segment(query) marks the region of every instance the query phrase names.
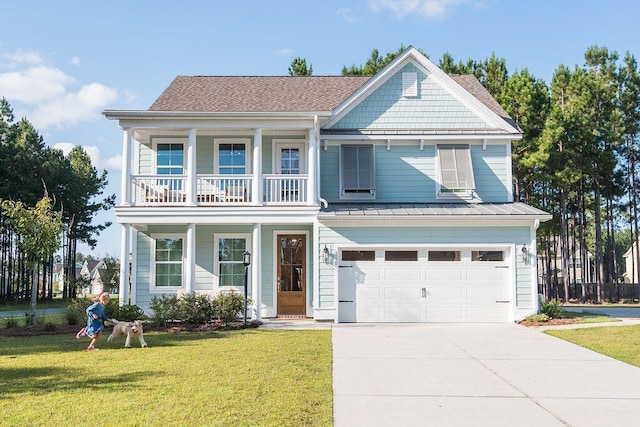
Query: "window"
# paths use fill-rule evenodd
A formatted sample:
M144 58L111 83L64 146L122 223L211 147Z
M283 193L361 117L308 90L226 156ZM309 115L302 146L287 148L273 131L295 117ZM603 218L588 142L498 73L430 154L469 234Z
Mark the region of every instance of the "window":
M449 197L470 196L475 187L470 150L468 145L437 145L440 175L440 183L439 196Z
M417 72L402 72L402 95L405 97L415 97L418 95L418 91Z
M231 143L225 142L218 145L218 173L225 175L241 175L246 174L248 169L246 148L247 144L243 142L235 142Z
M504 253L501 251L472 251L472 261L504 261Z
M341 164L341 196L344 198L360 198L371 199L375 197L374 178L374 158L372 145L342 145L340 158Z
M418 257L418 251L385 251L385 261L417 261Z
M155 275L155 288L181 288L183 285L183 239L180 237L170 237L157 237L155 240L154 259Z
M342 252L342 261L375 261L375 251L369 250L371 251L364 251L346 250Z
M428 251L428 261L443 261L447 262L456 261L460 261L461 259L459 251Z
M180 143L157 143L157 150L156 173L160 175L180 175L184 173L184 144Z
M243 257L244 253L247 249L247 243L248 239L246 237L228 236L217 236L216 240L218 253L218 286L225 287L244 287L245 267L243 263Z

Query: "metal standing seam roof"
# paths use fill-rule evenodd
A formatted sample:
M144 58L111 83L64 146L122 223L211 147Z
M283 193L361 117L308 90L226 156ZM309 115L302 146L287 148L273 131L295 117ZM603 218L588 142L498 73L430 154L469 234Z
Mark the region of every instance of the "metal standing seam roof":
M321 210L318 218L325 219L379 217L411 218L416 217L456 217L471 216L494 217L530 216L545 220L552 219L549 214L537 208L518 202L511 203L433 203L419 204L413 203L379 204L339 203L330 203L327 208Z

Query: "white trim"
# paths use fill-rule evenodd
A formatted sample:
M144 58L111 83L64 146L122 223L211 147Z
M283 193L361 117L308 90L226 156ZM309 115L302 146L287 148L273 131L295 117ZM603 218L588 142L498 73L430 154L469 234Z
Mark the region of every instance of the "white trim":
M507 184L507 201L514 202L513 181L512 158L512 145L510 141L506 145L506 154L505 158L506 168L506 176L511 178Z
M138 231L132 226L131 243L131 265L130 280L131 284L130 295L130 305L137 305L137 262L136 262L138 251ZM127 258L127 264L129 261L128 256Z
M278 246L277 235L304 235L306 244L305 251L306 256L305 257L305 287L306 291L305 300L305 315L308 317L313 316L313 312L311 293L313 286L310 286L310 271L312 268L310 264L310 247L309 230L304 230L287 229L285 230L273 230L273 243L272 278L273 305L272 309L275 317L277 314L277 255Z
M299 149L300 163L299 174L307 174L307 158L308 154L306 141L302 139L274 139L272 142L272 148L273 152L272 159L272 169L274 174L281 174L281 149L291 148L295 148Z
M149 290L150 293L175 293L185 289L186 244L186 233L153 233L149 236L153 243L150 247L150 267ZM168 239L178 238L182 239L182 278L180 287L166 287L162 286L160 287L156 286L156 261L155 256L157 239L170 238Z
M244 287L220 286L219 281L220 264L219 259L219 246L218 241L220 238L231 239L237 239L241 238L245 239L245 250L253 249L252 237L252 233L214 233L213 237L214 241L213 243L214 247L213 272L213 291L229 291L233 290L240 293L244 294ZM249 269L248 276L248 282L251 283L252 279L251 269ZM261 254L252 254L252 258L259 257ZM248 293L252 290L249 286Z
M220 144L245 144L245 171L244 175L252 175L252 162L251 139L250 137L244 138L222 138L214 137L214 157L213 161L214 165L214 174L219 174L219 148Z
M418 144L420 140L430 141L457 140L473 141L479 144L484 140L488 140L489 145L493 142L502 143L523 139L521 135L498 133L494 134L474 133L466 133L462 130L459 132L436 134L398 134L394 135L390 134L337 134L323 134L321 138L325 147L328 145L334 145L338 144L342 141L366 141L370 143L376 143L381 140L384 144L389 139L396 141L406 141L414 144Z

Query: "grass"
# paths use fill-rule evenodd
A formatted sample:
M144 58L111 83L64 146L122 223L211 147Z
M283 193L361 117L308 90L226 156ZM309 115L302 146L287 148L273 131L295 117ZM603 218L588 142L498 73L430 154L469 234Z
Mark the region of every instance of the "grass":
M565 340L635 366L640 367L640 325L633 325L629 326L601 327L586 328L582 329L548 330L545 333Z
M15 302L11 301L2 300L0 303L0 314L5 311L31 311L30 302L26 301ZM48 308L66 308L69 304L70 300L66 300L59 298L51 300L41 301L37 302L37 310Z
M63 312L59 314L38 314L36 317L36 321L38 324L49 323L58 324L62 324L67 322L66 316ZM18 326L26 326L27 322L27 316L22 316L0 317L0 328L6 328L10 324L16 322Z
M62 335L27 337L0 337L0 411L4 425L67 425L144 426L151 425L174 426L192 425L225 426L332 426L332 360L330 331L278 331L253 329L240 331L197 333L193 332L150 332L144 335L150 347L141 349L136 339L132 349L123 349L123 339L107 344L103 337L98 352L86 352L87 339L78 340L72 335Z

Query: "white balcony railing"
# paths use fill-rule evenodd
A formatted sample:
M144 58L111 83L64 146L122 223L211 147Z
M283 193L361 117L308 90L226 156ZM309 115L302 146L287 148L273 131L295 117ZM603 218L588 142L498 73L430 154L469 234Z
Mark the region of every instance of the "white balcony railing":
M266 203L303 203L307 201L307 191L308 175L263 175L263 201Z
M131 200L132 205L157 206L166 206L185 205L188 199L187 177L183 175L132 175ZM210 206L251 203L252 188L252 175L209 175L201 174L196 176L196 193L193 198L197 205ZM263 175L261 185L263 192L261 204L298 204L307 203L307 199L309 180L308 175L281 175L272 174Z

